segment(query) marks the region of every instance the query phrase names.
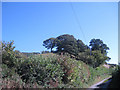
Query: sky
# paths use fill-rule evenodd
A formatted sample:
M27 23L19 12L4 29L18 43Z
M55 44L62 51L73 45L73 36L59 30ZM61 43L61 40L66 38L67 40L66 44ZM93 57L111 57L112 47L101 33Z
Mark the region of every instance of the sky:
M49 38L54 37L58 37L59 35L68 34L73 35L76 39L80 39L87 45L89 45L90 40L94 38L103 40L103 43L107 44L107 46L111 49L109 50L108 51L108 56L112 58L111 59L109 63L112 63L117 64L118 62L118 3L116 2L3 2L2 5L2 40L7 41L14 40L14 44L16 47L15 49L20 51L23 52L40 52L46 50L48 50L42 45L43 41Z

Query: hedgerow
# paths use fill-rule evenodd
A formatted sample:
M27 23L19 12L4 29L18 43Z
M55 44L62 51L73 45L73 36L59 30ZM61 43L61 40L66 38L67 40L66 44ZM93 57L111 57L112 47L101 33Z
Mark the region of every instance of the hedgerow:
M20 52L16 52L13 50L14 48L13 46L12 48L13 42L5 44L4 42L2 52L3 58L2 56L3 63L4 64L0 67L4 70L0 73L2 73L2 76L3 80L7 80L6 79L11 81L11 79L15 81L16 81L16 77L19 77L19 81L21 81L21 84L17 82L13 83L18 86L15 87L27 87L24 85L28 85L30 87L34 86L34 84L36 84L41 87L44 88L44 87L49 88L71 88L81 88L87 86L97 78L103 76L111 74L112 70L111 68L111 71L109 71L110 69L105 68L102 66L100 66L96 68L94 68L85 63L81 60L76 60L76 58L70 58L72 57L68 54L69 55L59 55L51 53L47 54L36 55L32 55L28 57L26 57L22 54ZM88 60L90 60L93 58L88 57ZM85 55L81 55L79 56L83 56L83 60ZM17 83L19 84L16 84Z

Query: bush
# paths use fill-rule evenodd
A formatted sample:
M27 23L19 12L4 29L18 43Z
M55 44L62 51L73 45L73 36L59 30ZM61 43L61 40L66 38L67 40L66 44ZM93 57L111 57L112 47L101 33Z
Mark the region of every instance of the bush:
M0 73L1 76L0 81L2 81L2 83L0 83L0 89L4 89L11 88L13 89L20 88L17 90L21 89L28 88L32 87L30 88L40 88L43 86L38 86L38 84L36 83L30 84L24 83L18 74L16 73L14 68L11 69L6 66L8 65L2 64L1 63L0 70L2 67L2 71L0 72L1 74Z
M90 70L90 76L88 80L88 83L90 86L96 83L100 80L106 79L104 79L111 76L111 73L108 68L105 68L103 65L101 65L99 67L96 68L93 68L93 67L89 67L89 70ZM96 79L97 79L97 80ZM96 82L97 81L97 82Z
M19 66L17 71L20 76L21 76L22 80L26 82L27 83L31 83L36 82L40 85L42 85L46 87L50 87L50 84L54 86L56 84L55 88L56 87L58 86L57 83L61 83L61 78L62 80L63 73L62 69L58 63L55 57L47 57L45 58L40 55L41 56L33 56L29 57L29 60L22 62L20 66ZM55 83L54 85L52 84Z
M76 61L75 59L71 59L70 57L66 56L54 55L51 54L46 56L42 55L39 56L39 55L29 57L29 59L27 60L23 60L19 66L17 70L17 73L21 76L22 80L26 83L33 83L37 82L38 84L43 86L46 87L61 87L59 88L66 87L83 87L83 83L87 83L87 81L89 78L90 73L88 68L87 65L80 61Z
M2 78L10 78L15 74L15 70L13 69L8 68L7 65L3 64L1 64L2 72L1 70Z
M67 56L64 56L60 55L62 56L57 56L58 59L61 66L62 68L63 66L64 74L64 75L62 80L64 83L63 87L70 88L79 87L79 88L83 87L83 84L86 83L89 77L89 73L90 75L89 70L87 66L87 65L80 61L78 61Z
M5 64L10 68L14 67L15 65L14 60L15 62L16 58L14 54L14 51L13 51L15 47L14 45L13 47L14 41L10 41L12 42L6 42L8 43L4 42L2 44L2 63Z
M102 51L95 50L97 51L92 51L90 56L90 51L88 50L86 50L86 52L79 53L77 57L76 56L77 60L80 60L89 65L93 67L94 68L98 67L104 63L105 63L105 61L109 58L100 52Z

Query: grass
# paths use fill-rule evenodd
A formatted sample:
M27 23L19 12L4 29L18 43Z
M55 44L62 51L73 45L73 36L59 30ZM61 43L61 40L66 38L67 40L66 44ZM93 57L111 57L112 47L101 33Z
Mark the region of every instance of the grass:
M111 79L113 78L110 78L106 80L102 83L105 83ZM112 76L111 75L111 77L112 77Z
M100 76L96 78L94 78L94 80L83 86L86 88L88 88L93 85L105 79L106 78L111 77L111 75L103 75L105 76ZM106 81L107 81L107 80L106 79Z

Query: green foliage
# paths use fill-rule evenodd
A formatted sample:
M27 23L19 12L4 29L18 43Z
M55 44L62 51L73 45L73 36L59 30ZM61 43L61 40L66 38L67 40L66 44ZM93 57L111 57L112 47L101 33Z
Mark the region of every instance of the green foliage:
M73 55L76 55L78 50L77 46L77 42L75 38L74 37L74 36L66 34L62 35L61 35L56 38L58 42L57 43L57 52L66 52Z
M61 87L59 88L66 87L83 87L83 83L86 83L89 77L89 75L88 77L89 72L88 68L85 67L89 67L87 65L80 61L76 61L75 59L71 59L70 57L66 56L61 56L52 54L47 56L40 55L28 57L30 58L27 60L18 60L19 65L17 65L17 73L21 76L22 80L26 83L33 83L37 82L38 84L43 86L46 87Z
M17 66L15 70L11 69L7 68L6 64L5 66L4 64L3 67L2 67L4 71L3 75L6 79L6 76L14 76L15 71L16 69L16 71L21 78L23 82L27 83L25 84L31 84L32 86L35 82L36 83L43 87L49 87L68 88L82 88L86 87L84 86L92 82L97 78L101 76L107 75L109 74L109 70L103 67L99 67L95 68L90 67L86 64L81 61L78 61L69 57L70 56L65 56L52 54L48 54L46 55L35 55L28 58L28 60L26 60L22 58L16 60L16 66Z
M51 53L49 51L42 51L41 54Z
M2 63L0 68L2 68L1 75L2 73L2 78L10 78L15 74L15 70L12 68L13 69L8 68L8 66L4 64L3 65Z
M20 56L23 58L29 57L35 55L39 55L41 53L37 52L23 52L19 54L21 55Z
M104 61L106 61L108 57L101 53L101 51L97 51L99 50L95 51L92 51L92 56L94 57L92 65L93 67L97 67L104 63L106 62Z
M55 38L50 38L44 41L43 42L43 46L45 46L45 48L50 49L51 49L51 53L52 51L52 50L55 46Z
M94 57L90 55L90 50L88 49L84 52L78 53L78 55L76 57L77 60L80 60L87 64L92 65L93 63Z
M106 78L111 76L111 73L108 68L106 68L102 65L98 67L97 68L89 67L90 72L90 76L88 82L88 83L90 86L94 84L94 83L98 83L94 81L96 80L94 79L98 79L99 82L99 79L103 80L101 78L105 79Z
M25 61L22 63L21 64L17 71L19 75L20 75L23 80L23 81L31 83L36 82L40 85L42 85L46 87L48 87L51 82L57 83L57 82L61 83L61 79L63 75L63 73L62 69L58 63L56 62L56 58L52 57L47 57L45 58L41 56L33 56L28 58L30 59L27 61Z
M110 57L108 57L101 53L102 52L98 50L94 51L91 52L91 56L90 54L90 50L86 50L85 52L79 53L77 57L75 58L82 61L86 63L87 64L88 64L93 67L95 68L99 66L104 63L105 63L105 61Z
M52 52L52 48L56 47L56 52L57 52L61 53L59 52L69 53L69 54L77 56L79 52L84 52L87 47L82 41L78 39L78 40L75 39L73 35L65 34L63 35L61 35L56 38L50 38L44 41L43 42L43 46L45 46L45 48L50 49L51 49Z
M13 51L15 47L14 45L13 47L14 41L7 42L7 44L4 40L2 43L2 50L5 51Z
M0 83L0 88L2 89L7 88L5 89L10 88L14 89L19 88L21 89L26 88L31 88L29 87L34 88L41 88L39 87L38 86L38 85L34 83L35 84L30 84L32 85L23 82L18 74L16 73L14 68L12 68L12 69L7 67L7 65L3 64L0 66L0 70L2 67L2 71L0 72L1 74L0 75L2 75L0 79L1 82L2 80L2 83Z
M90 51L88 47L80 40L76 40L72 35L62 35L56 38L55 41L55 45L58 46L57 50L59 51L57 52L62 52L65 54L63 55L59 55L51 53L43 54L33 54L28 57L24 54L16 50L14 52L14 49L13 42L11 42L5 43L4 41L2 46L3 46L2 50L3 58L2 56L3 62L3 63L2 67L4 71L2 72L3 78L11 77L15 75L20 76L22 80L23 83L34 85L32 84L36 83L40 86L44 87L48 87L50 88L52 87L67 88L67 87L72 88L76 87L81 88L95 80L95 78L111 74L111 73L113 69L110 69L110 70L101 66L108 58L108 57L99 50L93 50L90 56ZM90 66L87 65L89 64Z
M10 67L10 68L15 66L14 60L15 62L16 58L14 54L14 51L13 51L15 47L14 45L13 47L14 41L7 42L7 43L3 41L2 46L2 63L5 64L9 67Z
M90 45L88 45L92 47L90 48L94 51L95 50L100 50L102 54L103 53L104 54L105 53L106 55L107 51L108 49L109 51L109 49L106 44L104 44L102 40L98 39L93 39L90 41Z
M83 41L78 39L77 42L78 52L83 52L87 49L87 45L86 45L82 42Z
M89 46L88 46L83 43L82 40L76 39L75 39L73 35L65 34L63 35L61 35L56 38L52 38L48 39L43 42L43 46L44 46L48 49L53 48L56 47L56 51L54 51L60 54L63 53L63 54L67 53L74 57L78 60L80 60L91 66L96 68L97 67L102 64L106 62L104 61L111 60L109 59L111 58L107 57L107 50L109 50L109 49L106 44L104 44L102 40L98 39L92 39L90 42L90 44ZM90 51L90 47L88 47L91 46L91 50Z
M60 64L63 68L64 72L63 80L62 81L64 82L64 86L62 87L67 87L71 88L78 87L83 87L83 83L86 83L89 77L89 71L87 65L80 61L78 61L74 59L72 59L68 56L57 56L58 59Z

